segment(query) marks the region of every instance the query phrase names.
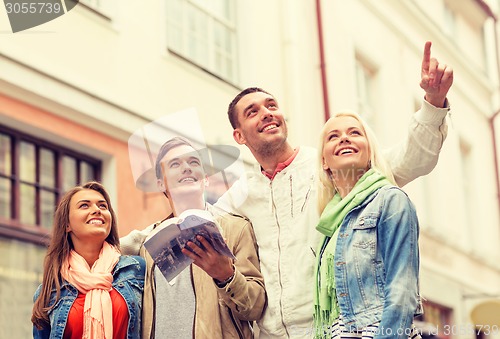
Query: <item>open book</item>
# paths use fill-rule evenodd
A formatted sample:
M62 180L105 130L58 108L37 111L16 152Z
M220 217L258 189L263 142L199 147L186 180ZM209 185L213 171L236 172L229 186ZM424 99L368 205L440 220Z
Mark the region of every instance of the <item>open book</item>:
M196 239L196 235L202 235L212 246L216 251L233 259L236 259L231 251L226 244L214 219L213 215L205 210L191 209L185 211L175 218L171 218L161 223L149 236L144 245L156 264L167 280L169 282L194 261L190 258L183 254L181 250L186 247L186 242L191 241L203 249L203 245Z

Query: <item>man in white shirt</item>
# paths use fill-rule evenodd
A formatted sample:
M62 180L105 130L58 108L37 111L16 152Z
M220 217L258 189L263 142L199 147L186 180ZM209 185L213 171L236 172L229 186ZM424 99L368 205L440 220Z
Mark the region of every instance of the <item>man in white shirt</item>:
M221 208L244 216L250 219L254 229L259 249L259 255L269 303L259 323L260 338L284 338L311 337L314 332L312 328L314 272L315 255L319 234L315 229L319 216L317 204L317 190L316 185L318 154L317 150L307 147L292 147L287 139L287 125L277 101L270 93L256 87L245 89L237 95L229 105L228 116L233 128L233 137L238 144L247 146L259 164L239 180L220 198L216 205ZM401 186L431 171L437 163L439 153L447 132L445 117L449 109L446 96L453 82L453 70L448 66L439 62L430 55L431 42L425 44L420 85L425 92L422 107L411 119L407 141L386 153L396 181Z

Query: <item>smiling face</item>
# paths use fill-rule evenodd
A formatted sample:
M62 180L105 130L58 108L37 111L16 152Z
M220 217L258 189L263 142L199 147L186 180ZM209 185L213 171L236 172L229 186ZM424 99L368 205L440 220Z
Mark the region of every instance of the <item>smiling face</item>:
M270 155L284 146L287 140L287 128L284 117L274 97L264 92L253 92L242 97L235 107L236 115L238 121L238 125L233 132L233 136L236 142L240 144L244 144L255 154L266 156Z
M87 242L104 242L110 233L112 221L112 216L107 203L103 195L96 191L91 189L84 189L75 193L72 197L69 204L69 223L65 229L69 234L75 248L81 248L81 245Z
M323 129L324 133L322 155L322 165L324 170L330 172L334 180L339 178L339 175L344 175L343 179L347 179L345 176L352 173L356 177L363 174L368 170L368 165L370 158L370 150L365 131L360 121L352 116L344 115L339 115L328 120Z
M203 195L206 182L208 180L203 169L200 157L196 150L190 146L186 145L180 145L173 148L167 152L161 161L163 180L159 180L160 188L167 193L167 196L176 199L191 195Z

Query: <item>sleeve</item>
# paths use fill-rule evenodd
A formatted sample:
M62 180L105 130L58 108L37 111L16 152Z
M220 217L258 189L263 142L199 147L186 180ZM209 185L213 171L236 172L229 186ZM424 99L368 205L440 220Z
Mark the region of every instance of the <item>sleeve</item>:
M33 302L35 302L38 298L41 292L42 284L40 284L37 288L34 294L33 298Z
M153 224L142 230L132 230L129 234L125 236L120 238L120 250L123 255L139 255L140 248L144 242L146 238L151 232L154 228L155 224Z
M418 221L413 205L405 193L395 187L385 192L384 203L377 230L378 246L379 246L385 272L384 301L384 306L378 332L376 338L408 338L411 326L418 304L419 253L418 246Z
M386 151L384 155L390 166L397 184L401 187L419 177L430 173L437 163L440 151L447 134L447 129L446 116L450 109L447 99L445 104L446 108L437 108L424 100L421 109L414 114L411 119L409 125L407 139Z
M246 219L240 218L244 225L240 233L237 237L233 252L237 259L234 263L235 269L235 274L232 280L223 288L217 288L219 296L232 311L238 319L248 321L259 320L266 304L266 297L263 277L260 271L259 258L258 258L256 241L251 224Z
M36 326L33 326L33 338L36 339L48 339L50 336L50 331L51 333L50 327L45 327L41 329L37 329Z
M227 213L231 213L239 215L244 215L239 208L244 202L248 194L247 183L247 176L243 175L218 199L214 206L223 211Z
M145 276L146 266L146 262L144 258L142 256L134 255L133 258L138 261L139 266L137 269L138 273L138 277L143 281Z
M37 327L33 325L33 338L36 339L49 339L51 330L50 326L44 327L42 329L38 329ZM33 298L33 302L37 301L36 300L39 296L41 292L41 289L42 285L40 284L34 294Z

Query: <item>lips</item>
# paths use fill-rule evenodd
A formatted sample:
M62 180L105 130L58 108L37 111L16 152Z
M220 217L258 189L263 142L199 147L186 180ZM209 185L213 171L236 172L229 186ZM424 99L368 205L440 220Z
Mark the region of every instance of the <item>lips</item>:
M358 150L352 147L345 147L341 148L335 152L335 155L339 156L347 154L354 154L358 152Z

